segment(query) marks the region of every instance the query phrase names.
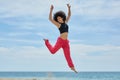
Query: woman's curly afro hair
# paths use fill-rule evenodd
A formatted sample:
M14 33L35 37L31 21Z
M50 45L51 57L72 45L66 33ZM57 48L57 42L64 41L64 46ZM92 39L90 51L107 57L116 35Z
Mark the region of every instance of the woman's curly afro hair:
M59 11L55 13L53 17L54 20L58 22L57 18L59 15L62 19L63 18L64 23L66 19L66 15L63 11Z

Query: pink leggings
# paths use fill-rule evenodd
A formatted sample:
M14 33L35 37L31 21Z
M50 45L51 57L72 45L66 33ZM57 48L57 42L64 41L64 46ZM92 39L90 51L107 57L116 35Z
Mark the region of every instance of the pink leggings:
M45 42L45 43L47 47L52 54L55 54L61 47L63 49L65 58L66 58L67 62L69 67L74 67L70 54L70 52L69 41L67 40L63 40L63 39L59 37L57 40L57 41L54 47L52 47L52 46L47 39Z

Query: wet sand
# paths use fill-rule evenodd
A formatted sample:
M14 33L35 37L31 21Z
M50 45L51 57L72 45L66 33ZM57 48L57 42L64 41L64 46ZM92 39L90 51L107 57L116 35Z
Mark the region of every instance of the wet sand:
M54 78L0 78L0 80L57 80Z

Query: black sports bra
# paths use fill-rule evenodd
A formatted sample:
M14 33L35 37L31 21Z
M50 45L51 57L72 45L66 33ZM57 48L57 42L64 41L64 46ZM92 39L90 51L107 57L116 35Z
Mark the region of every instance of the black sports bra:
M66 23L62 23L59 29L60 33L61 34L65 32L68 32L68 25Z

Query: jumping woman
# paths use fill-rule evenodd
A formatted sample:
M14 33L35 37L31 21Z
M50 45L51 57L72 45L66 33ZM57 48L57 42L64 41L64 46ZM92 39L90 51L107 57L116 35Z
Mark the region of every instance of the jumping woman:
M52 4L50 8L49 19L58 29L60 32L60 36L58 38L56 43L54 47L51 45L48 39L44 39L45 43L45 44L51 53L54 54L61 48L63 49L65 58L67 61L68 65L71 69L72 70L77 73L77 71L76 71L70 55L70 49L68 37L68 32L69 26L68 28L67 22L69 21L71 14L71 8L70 10L71 6L68 4L67 3L68 10L68 14L67 18L66 15L63 11L59 11L54 14L54 16L52 16L52 14L54 6Z

